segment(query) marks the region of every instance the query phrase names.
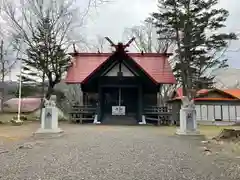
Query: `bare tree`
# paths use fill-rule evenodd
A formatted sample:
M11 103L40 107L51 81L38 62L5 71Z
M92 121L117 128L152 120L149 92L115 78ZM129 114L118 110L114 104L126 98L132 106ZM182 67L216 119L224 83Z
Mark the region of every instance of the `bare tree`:
M75 3L78 1L72 0L67 1L65 0L52 0L48 1L40 0L21 0L18 2L7 1L4 5L5 20L8 21L13 37L15 48L20 50L19 42L22 42L21 51L24 55L22 59L28 66L32 66L35 72L35 75L42 80L43 84L45 80L48 80L50 89L53 89L54 85L60 81L66 69L67 68L62 68L67 65L61 61L59 63L59 56L54 59L52 54L56 54L56 48L52 48L50 41L55 43L60 49L66 50L74 43L79 43L84 42L81 36L80 29L83 25L90 8L95 7L100 3L106 2L102 0L91 0L87 1L86 9L84 11L80 11L79 6ZM36 58L34 62L29 60L29 49L37 51L37 46L42 47L46 52L43 57ZM42 39L35 40L40 34ZM77 31L79 35L75 35ZM40 33L43 29L43 34Z
M102 53L112 52L114 50L112 46L109 45L105 37L101 36L102 35L97 35L96 38L95 43L94 43L91 45L90 50L95 52Z
M100 35L97 35L96 40L96 44L91 45L93 46L93 50L97 52L102 53L105 51L106 47L105 44L106 46L106 39Z
M8 40L5 39L5 40L2 39L0 43L0 74L1 90L0 88L1 96L1 110L2 112L3 105L5 98L5 96L7 84L5 84L6 78L11 72L12 69L14 68L17 61L16 55L17 56L18 56L18 52L14 51L14 50L11 43L4 43Z
M157 31L152 18L149 18L145 20L145 21L142 25L136 26L129 28L126 29L124 33L124 38L130 39L129 38L135 37L135 39L134 43L132 43L134 47L138 52L151 53L162 53L173 52L175 47L175 44L172 38L172 33L166 32L165 34L161 34L161 36L157 35ZM159 104L162 105L166 104L166 100L167 101L169 96L169 92L174 88L174 85L170 85L164 84L166 85L161 86L160 92ZM169 62L171 66L174 66L174 59L170 59Z
M124 33L124 37L128 39L134 37L135 37L135 41L133 44L135 49L139 52L144 51L142 52L149 53L157 53L172 52L175 45L172 39L171 40L172 34L170 33L166 33L161 35L161 38L157 33L157 31L152 18L149 18L145 20L145 21L142 25L136 26L129 28L126 29Z

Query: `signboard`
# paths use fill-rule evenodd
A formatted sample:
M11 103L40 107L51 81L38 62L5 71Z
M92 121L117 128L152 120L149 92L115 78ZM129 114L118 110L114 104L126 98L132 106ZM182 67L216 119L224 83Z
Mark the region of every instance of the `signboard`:
M187 129L192 130L194 128L193 121L193 113L191 112L189 112L186 114L187 118L186 116Z
M52 123L51 125L52 121L52 108L45 108L45 117L44 121L45 129L51 129L52 127Z
M125 106L112 106L112 115L121 115L119 116L124 115L125 115Z

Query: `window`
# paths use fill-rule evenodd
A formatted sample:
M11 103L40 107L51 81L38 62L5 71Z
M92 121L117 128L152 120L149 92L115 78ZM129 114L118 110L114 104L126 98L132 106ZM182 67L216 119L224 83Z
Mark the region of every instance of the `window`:
M212 105L208 105L208 119L209 121L213 121L214 119L214 106Z
M201 120L201 106L200 105L196 105L195 107L196 111L196 120L199 121Z
M236 111L237 117L236 119L239 123L240 121L240 106L236 106Z
M207 113L207 105L201 105L201 117L202 115L201 119L205 121L208 120Z
M236 106L230 105L229 108L229 120L232 121L236 121Z
M229 112L228 105L223 105L222 107L222 111L223 117L221 118L225 121L229 121Z
M222 116L221 107L220 105L215 105L214 109L215 107L215 120L222 120Z

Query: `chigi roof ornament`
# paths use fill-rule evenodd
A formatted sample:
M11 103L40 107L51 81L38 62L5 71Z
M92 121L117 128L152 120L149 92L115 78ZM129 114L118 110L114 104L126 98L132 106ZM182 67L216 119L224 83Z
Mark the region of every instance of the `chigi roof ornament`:
M73 43L73 46L74 56L72 56L69 63L69 67L74 66L76 66L76 56L74 55L77 55L79 53L76 49L75 43Z
M110 38L106 37L104 38L109 42L112 47L114 47L116 52L126 51L125 52L127 51L125 49L130 46L130 45L135 39L135 37L131 38L128 42L127 44L124 44L120 42L116 45L114 42L113 44L113 42Z

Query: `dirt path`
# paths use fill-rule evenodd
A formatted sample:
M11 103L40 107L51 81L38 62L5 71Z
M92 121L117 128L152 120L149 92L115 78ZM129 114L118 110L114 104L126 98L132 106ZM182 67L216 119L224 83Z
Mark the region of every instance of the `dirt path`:
M66 131L62 137L49 139L27 139L28 146L20 149L14 148L7 153L0 154L0 179L5 180L25 179L58 180L84 179L91 180L128 180L138 179L151 180L191 180L195 179L204 180L234 180L240 179L240 161L227 158L224 156L204 156L200 149L201 139L172 136L160 132L161 128L153 127L131 126L90 126L70 125L66 124L61 127ZM16 132L12 133L17 137L25 137L38 127L37 123L32 125L18 128L12 127Z

